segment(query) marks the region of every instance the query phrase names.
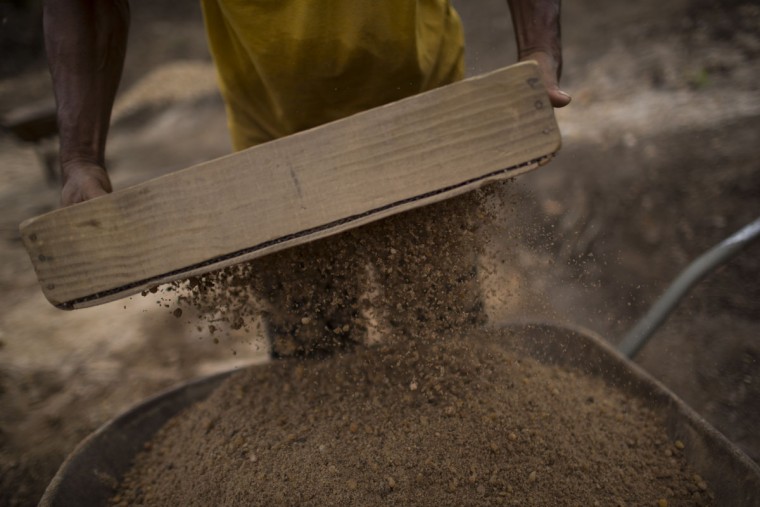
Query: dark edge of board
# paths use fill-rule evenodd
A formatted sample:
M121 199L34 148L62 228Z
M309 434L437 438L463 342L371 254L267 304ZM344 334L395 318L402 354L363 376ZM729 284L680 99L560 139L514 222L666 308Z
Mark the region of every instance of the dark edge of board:
M66 310L72 310L78 305L143 286L161 282L161 280L178 275L261 250L288 241L323 231L373 215L399 206L454 190L496 176L531 165L543 165L553 157L553 153L507 168L495 171L449 186L412 197L407 198L337 220L266 241L259 244L193 264L182 268L157 275L104 291L85 296L54 305L59 309Z

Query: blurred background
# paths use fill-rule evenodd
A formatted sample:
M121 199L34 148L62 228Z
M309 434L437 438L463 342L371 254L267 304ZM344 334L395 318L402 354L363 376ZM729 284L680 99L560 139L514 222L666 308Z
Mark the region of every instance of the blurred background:
M564 148L552 163L522 177L508 188L510 205L503 210L503 234L493 240L482 271L490 318L495 323L527 319L560 321L588 327L616 343L692 259L760 215L760 165L757 146L760 130L760 5L750 0L687 0L622 2L575 0L563 5L564 89L574 97L571 105L557 112ZM45 302L17 232L20 221L58 207L56 137L41 120L30 133L11 128L26 118L43 118L54 102L43 50L40 0L0 2L0 181L0 505L34 505L64 458L82 438L113 416L150 395L188 379L264 360L265 354L256 337L232 333L216 344L184 319L175 319L158 296L136 297L85 310L64 313ZM158 1L133 3L129 51L113 118L106 159L117 189L231 152L223 109L206 44L199 4ZM756 243L700 283L637 357L636 362L670 388L755 460L760 460L760 245ZM506 0L453 0L465 23L468 75L475 75L514 63L516 50Z

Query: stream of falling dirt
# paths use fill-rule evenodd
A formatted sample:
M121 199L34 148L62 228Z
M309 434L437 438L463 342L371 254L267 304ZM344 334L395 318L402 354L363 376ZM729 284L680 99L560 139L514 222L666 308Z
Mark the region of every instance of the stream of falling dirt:
M255 331L256 326L264 326L263 334L269 338L274 356L322 355L359 344L370 345L382 340L432 335L453 330L458 332L485 322L483 299L478 282L478 261L498 225L497 217L508 195L509 182L501 182L455 198L407 212L337 235L299 246L258 259L178 282L164 288L162 302L171 301L174 316L194 319L199 332L209 333L216 342L231 330Z

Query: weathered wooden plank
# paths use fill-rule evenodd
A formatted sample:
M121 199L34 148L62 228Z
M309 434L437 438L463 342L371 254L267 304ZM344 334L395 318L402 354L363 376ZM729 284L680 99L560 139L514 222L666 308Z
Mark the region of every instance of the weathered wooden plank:
M536 167L559 149L560 138L554 115L533 63L523 63L469 79L136 185L90 201L27 220L21 226L22 237L47 299L60 308L86 307L113 300L162 283L205 272L336 233L397 213L466 192L494 179L510 178Z

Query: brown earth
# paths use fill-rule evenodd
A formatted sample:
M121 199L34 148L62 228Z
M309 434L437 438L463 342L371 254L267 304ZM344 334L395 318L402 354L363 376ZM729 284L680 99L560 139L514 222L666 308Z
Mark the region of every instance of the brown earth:
M691 470L680 451L685 444L668 440L662 419L642 402L605 385L602 380L516 356L500 344L498 335L467 334L463 339L431 333L321 360L279 361L244 371L228 380L206 399L173 418L147 445L111 501L111 505L473 505L556 505L559 498L566 505L712 505L708 485Z
M760 125L759 63L760 9L751 1L604 2L581 0L564 5L565 87L574 97L573 105L557 113L565 142L557 160L513 184L503 220L510 233L493 239L481 270L489 318L495 323L526 318L563 320L585 325L616 342L690 260L760 214L756 140ZM146 396L184 380L264 359L260 338L235 331L224 332L218 345L147 296L65 314L44 302L18 237L17 225L23 219L56 207L57 191L45 181L38 157L51 143L35 147L0 132L0 406L0 505L33 505L65 455L85 434ZM133 28L125 78L110 139L108 159L117 188L229 152L222 105L215 90L197 6L178 8L170 2L133 3ZM636 359L756 460L760 459L760 439L755 429L760 422L760 294L757 243L701 283ZM474 74L513 62L514 51L506 6L501 0L456 2L467 28L469 73ZM0 114L29 101L50 99L50 84L43 64L25 49L13 54L20 63L0 80Z

